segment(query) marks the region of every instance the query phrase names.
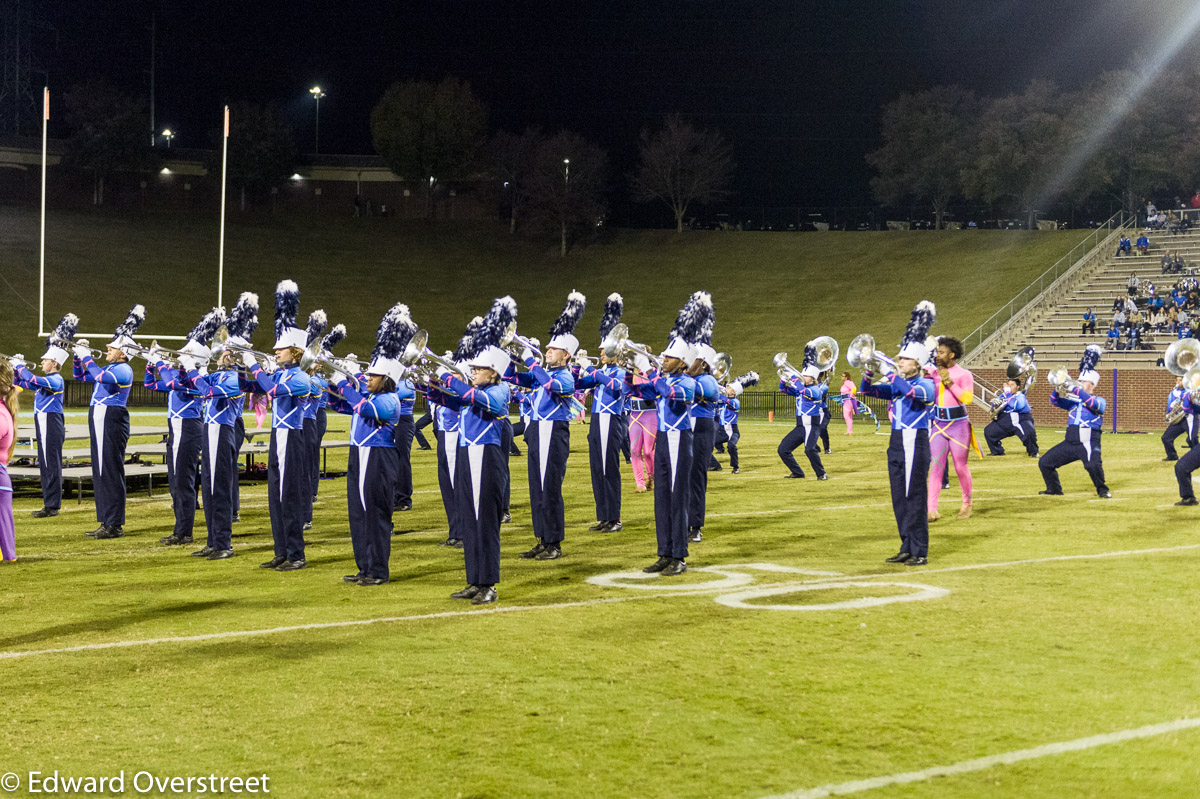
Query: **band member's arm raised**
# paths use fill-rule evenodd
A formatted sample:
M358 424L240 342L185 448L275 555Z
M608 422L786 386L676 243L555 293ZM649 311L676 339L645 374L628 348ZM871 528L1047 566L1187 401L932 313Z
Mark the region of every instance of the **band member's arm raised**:
M15 368L15 384L22 388L35 390L40 389L48 391L55 391L60 389L55 387L49 376L44 377L40 377L34 374L23 363Z
M525 361L530 370L524 375L531 378L530 382L520 381L520 385L543 386L549 393L558 394L572 394L575 389L575 381L569 370L557 370L552 374L548 373L534 358L530 357Z
M917 378L910 382L894 372L890 377L892 388L895 394L912 398L922 402L932 402L934 398L934 390L929 380Z
M779 389L782 392L791 396L800 396L800 381L798 377L786 377L780 376Z
M1102 397L1090 394L1078 388L1072 391L1083 406L1093 413L1099 416L1104 414L1106 409L1106 400Z

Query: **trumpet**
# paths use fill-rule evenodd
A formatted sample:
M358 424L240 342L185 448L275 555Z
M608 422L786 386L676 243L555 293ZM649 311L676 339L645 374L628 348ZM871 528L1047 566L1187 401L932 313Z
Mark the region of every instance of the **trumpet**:
M576 354L573 360L576 365L582 369L591 366L596 366L600 364L601 358L594 356L589 356L586 349L579 349Z
M773 363L781 380L789 380L801 377L801 372L797 369L788 361L787 352L778 352L773 359Z
M1061 395L1070 394L1073 389L1080 388L1080 383L1069 375L1066 367L1059 367L1049 371L1046 377L1048 383Z
M49 342L52 345L71 352L75 346L82 346L90 352L95 357L99 357L106 354L107 350L102 350L90 347L89 343L86 339L82 339L77 342L70 340L57 337L50 337Z
M628 326L623 323L619 323L612 328L602 345L605 356L631 367L635 358L639 355L645 355L657 368L661 370L663 363L662 357L651 353L645 345L629 340Z
M898 371L896 362L876 349L874 337L867 333L863 333L853 339L846 354L847 362L852 368L875 372L880 372L882 376Z
M540 360L543 356L541 349L528 339L518 334L516 321L515 320L509 324L500 340L499 347L519 358L523 350L527 348L533 352Z
M429 383L435 374L438 366L446 369L465 382L471 383L471 377L449 359L436 355L427 347L428 333L424 330L419 330L412 337L399 359L402 365L414 372L413 378L424 383ZM509 328L515 336L515 325Z
M143 346L139 344L130 345L129 349L133 351L134 357L139 357L143 358L149 362L153 362L156 354L171 365L177 367L179 364L179 357L185 354L180 351L163 348L159 346L157 341L153 340L149 348Z
M237 353L249 353L266 369L270 370L275 364L274 355L255 350L250 347L229 343L230 337L226 325L221 325L217 330L214 340L213 352L215 357L225 350Z

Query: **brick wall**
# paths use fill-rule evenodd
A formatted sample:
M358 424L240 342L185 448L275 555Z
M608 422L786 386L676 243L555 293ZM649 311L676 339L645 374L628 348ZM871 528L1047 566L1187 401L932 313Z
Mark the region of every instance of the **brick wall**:
M1101 381L1095 392L1109 401L1104 426L1105 431L1118 430L1162 430L1165 426L1164 415L1167 396L1175 383L1175 377L1165 369L1133 370L1100 369ZM1056 364L1040 364L1038 378L1028 393L1035 421L1039 425L1065 425L1067 412L1049 405L1050 386L1045 382L1045 375ZM998 388L1002 386L1005 375L1003 369L974 369L973 374ZM986 406L978 405L971 408L971 419L976 425L988 423L989 415ZM1076 377L1078 362L1069 365L1071 375Z

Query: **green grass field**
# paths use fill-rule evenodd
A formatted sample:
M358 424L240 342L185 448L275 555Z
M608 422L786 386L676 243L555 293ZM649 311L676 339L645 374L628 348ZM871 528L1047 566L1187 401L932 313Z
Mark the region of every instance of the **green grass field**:
M806 340L830 334L846 345L858 332L872 332L883 346L896 344L916 302L932 298L940 312L935 334L965 336L1080 240L1084 232L961 231L800 234L613 230L562 260L554 248L510 237L501 225L435 224L388 219L243 219L231 213L226 242L225 306L230 307L241 291L257 291L264 306L256 345L269 348L273 288L285 276L299 282L303 314L320 306L349 329L348 347L362 356L371 349L380 316L397 300L408 304L417 323L430 331L434 350L452 349L470 317L486 312L492 298L511 293L519 304L519 331L543 339L572 287L587 293L590 305L580 328L582 344L596 355L603 298L617 290L626 299L626 317L634 339L661 349L679 308L694 289L710 290L716 307L715 346L733 355L735 370L770 372L773 353L784 349L798 360ZM86 332L110 332L135 301L147 306L146 333L184 335L217 300L217 219L194 215L130 216L55 212L47 222L47 325L69 311L79 314ZM31 210L0 206L0 305L0 352L31 354L37 325L38 219Z
M126 538L102 543L82 537L94 524L90 499L45 522L28 516L41 502L27 486L16 498L19 561L0 568L6 620L0 637L5 755L0 772L87 774L269 776L271 794L289 797L760 797L924 769L1200 715L1196 600L1197 508L1176 508L1173 476L1155 436L1105 435L1104 456L1114 499L1098 501L1080 464L1064 468L1065 497L1043 498L1036 464L1011 445L1007 457L974 460L975 517L957 521L958 485L943 494L944 520L933 525L928 568L884 565L897 546L883 455L887 440L859 425L848 439L834 419L828 482L785 480L774 451L786 424L743 424L742 474L712 474L704 542L692 546L691 571L678 581L614 579L631 587L595 584L588 579L637 569L654 559L652 498L634 493L627 466L623 533L595 534L583 428L574 426L566 489L568 534L561 561L538 563L515 557L531 543L524 457L513 459L513 523L503 528L500 604L484 610L447 598L464 583L461 552L436 546L446 535L432 452L415 452L415 509L396 516L391 585L365 589L340 582L352 566L343 478L323 481L306 571L284 574L259 570L271 547L263 484L244 483L235 559L209 563L157 544L172 526L169 501L131 493ZM1195 797L1200 780L1200 730L1191 729L863 792L869 797ZM894 597L924 590L940 596L861 609L837 605L865 597ZM1044 450L1062 438L1049 411L1039 432ZM739 600L737 592L774 587L786 593Z

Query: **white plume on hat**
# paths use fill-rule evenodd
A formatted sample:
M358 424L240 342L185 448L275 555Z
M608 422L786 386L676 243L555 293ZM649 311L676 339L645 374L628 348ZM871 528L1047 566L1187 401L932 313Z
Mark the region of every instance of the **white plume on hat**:
M909 323L902 338L901 348L896 358L906 358L914 360L923 366L929 358L929 350L926 344L926 338L929 330L936 319L936 309L933 303L927 300L922 300L914 309Z

